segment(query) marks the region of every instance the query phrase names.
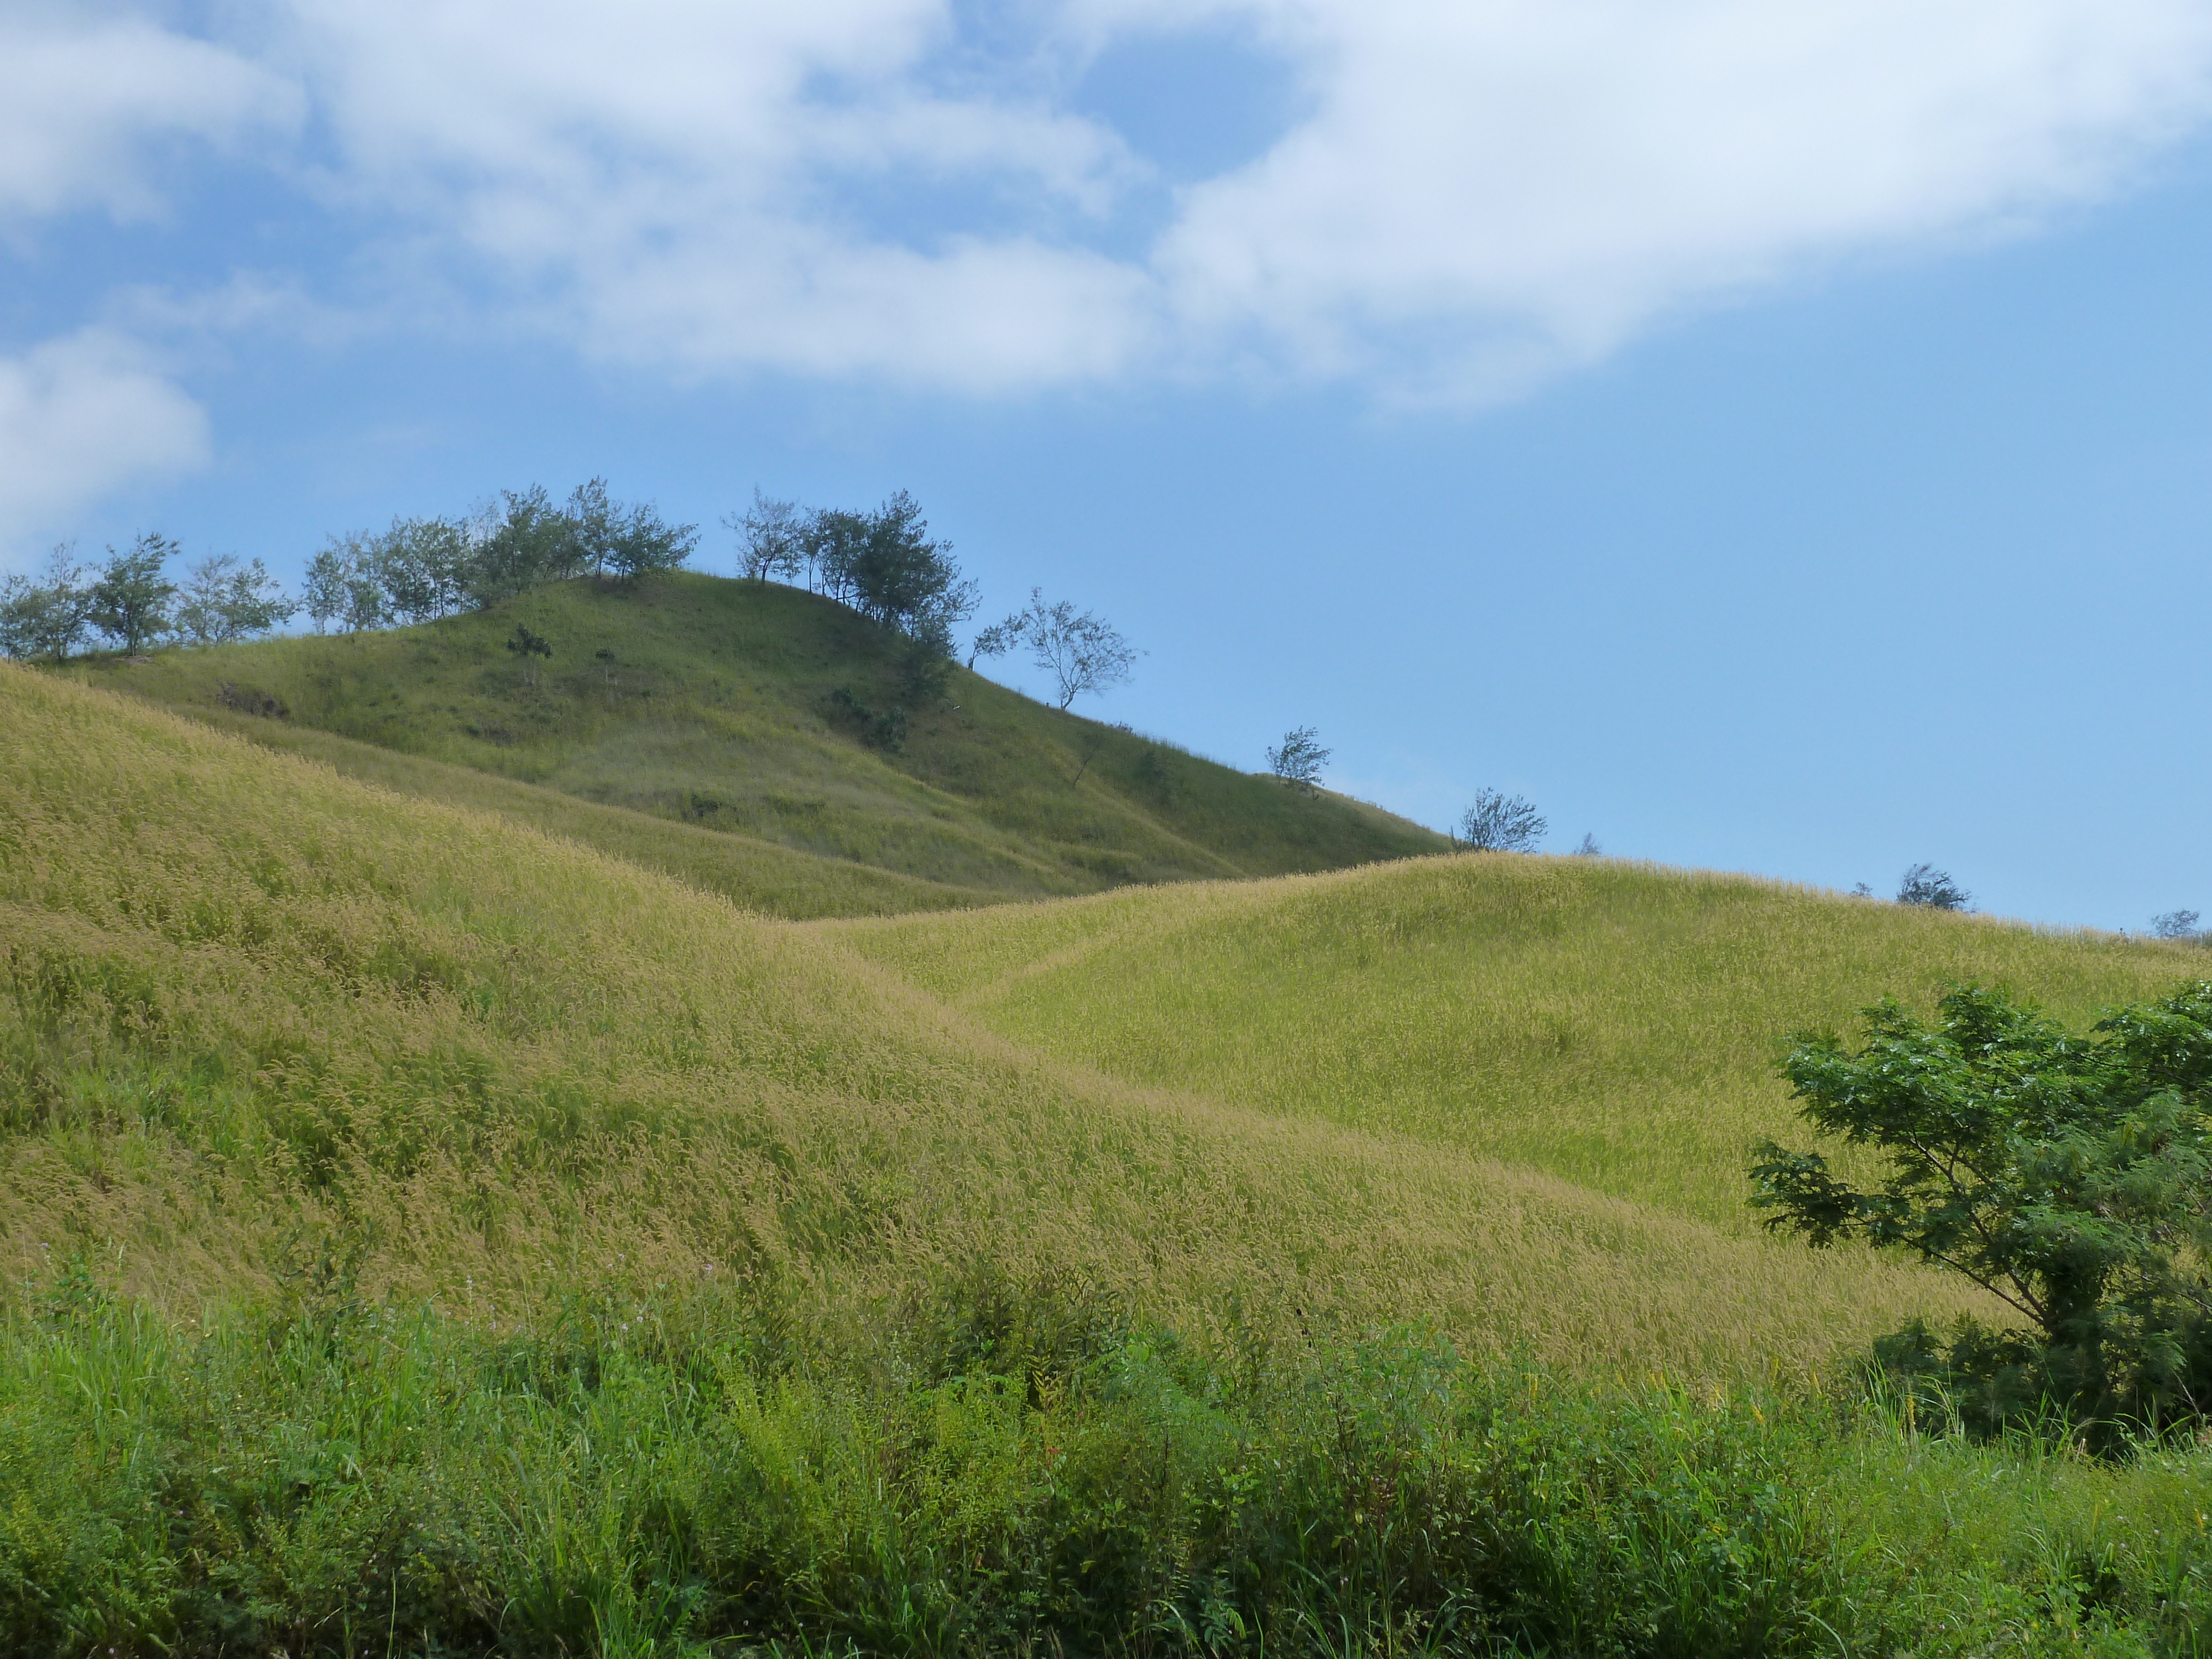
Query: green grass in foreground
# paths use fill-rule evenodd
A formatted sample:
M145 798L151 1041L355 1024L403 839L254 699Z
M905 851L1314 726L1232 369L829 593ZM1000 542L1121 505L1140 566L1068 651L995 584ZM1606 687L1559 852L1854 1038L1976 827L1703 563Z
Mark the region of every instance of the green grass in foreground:
M233 728L271 739L300 726L741 838L740 850L767 842L935 886L1004 897L1093 891L1121 884L1314 870L1443 849L1444 837L1378 809L1324 793L1298 793L1113 726L1052 710L958 668L942 697L919 700L905 687L902 644L831 600L776 585L678 573L621 587L578 579L482 611L386 633L279 639L204 651L166 650L146 660L91 659L69 673L191 712L282 709ZM842 689L870 711L910 704L911 724L896 751L874 743L836 694ZM495 804L436 772L416 769L404 782L462 805ZM551 659L521 659L503 647L519 623L553 642ZM789 879L772 869L751 896L772 900Z
M505 1332L326 1297L271 1317L182 1330L64 1273L0 1323L0 1637L21 1653L696 1655L713 1653L1353 1655L2187 1654L2212 1640L2212 1558L2204 1454L2149 1448L2125 1466L2099 1465L2033 1437L1976 1447L1863 1401L1582 1380L1523 1363L1469 1364L1434 1337L1400 1329L1349 1342L1206 1349L1122 1322L1083 1288L953 1274L861 1344L799 1347L773 1307L732 1296L575 1304L538 1326Z

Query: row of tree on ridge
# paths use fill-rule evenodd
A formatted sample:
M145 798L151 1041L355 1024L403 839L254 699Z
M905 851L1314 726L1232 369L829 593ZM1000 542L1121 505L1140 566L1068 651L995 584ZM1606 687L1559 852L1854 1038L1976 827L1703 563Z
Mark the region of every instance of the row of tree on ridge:
M58 549L40 574L11 576L0 585L0 654L64 660L95 636L131 656L164 642L206 647L265 635L303 613L319 631L355 632L425 622L495 605L544 585L583 577L618 584L686 565L699 544L697 526L667 522L651 503L620 503L596 477L557 503L543 487L508 492L474 515L400 518L386 530L334 538L308 562L298 594L287 594L259 561L219 554L192 562L180 585L167 574L179 549L164 536L146 533L97 564L81 564L68 548ZM979 588L958 571L949 543L933 538L917 502L902 489L872 511L803 507L756 494L752 509L724 520L738 536L740 571L753 580L785 581L830 598L904 638L918 658L948 660L956 656L955 629L977 611ZM1033 590L1028 605L974 636L968 663L1024 648L1053 680L1059 708L1126 681L1138 653L1103 619Z

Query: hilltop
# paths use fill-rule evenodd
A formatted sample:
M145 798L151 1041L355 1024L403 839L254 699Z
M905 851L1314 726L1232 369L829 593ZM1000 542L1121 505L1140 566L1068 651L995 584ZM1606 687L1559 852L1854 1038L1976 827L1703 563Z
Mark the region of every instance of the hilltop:
M399 788L519 817L697 880L781 915L864 914L1096 891L1122 884L1320 870L1443 850L1445 838L1373 806L1229 769L1126 729L1051 709L951 665L938 687L918 683L905 641L830 599L777 584L670 571L621 585L575 578L474 611L410 627L84 660L72 672ZM560 811L546 799L470 781L453 767L659 822ZM659 823L732 837L719 859L696 836L669 837ZM520 630L548 644L550 657L507 650ZM406 766L352 744L437 765Z

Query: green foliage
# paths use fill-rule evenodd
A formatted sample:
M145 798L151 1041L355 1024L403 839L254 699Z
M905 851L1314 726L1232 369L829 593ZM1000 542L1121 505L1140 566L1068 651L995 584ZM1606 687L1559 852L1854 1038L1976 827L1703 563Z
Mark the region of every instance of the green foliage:
M839 685L830 692L828 701L868 744L892 756L902 752L910 722L907 709L897 702L881 711L872 709L860 700L849 685Z
M1286 733L1279 744L1266 750L1270 773L1297 788L1310 792L1317 787L1321 773L1332 752L1319 744L1316 728L1303 726Z
M1474 803L1463 813L1455 834L1456 843L1474 851L1534 852L1548 827L1546 820L1527 799L1488 788L1478 791Z
M1044 602L1040 590L1033 588L1028 606L981 632L970 653L970 665L977 656L994 657L1020 647L1030 650L1034 665L1054 679L1058 708L1066 710L1078 695L1100 694L1127 681L1139 653L1109 624L1090 611L1079 612L1071 601Z
M203 647L228 644L264 634L294 615L298 606L286 599L259 559L242 562L231 554L206 557L192 566L174 617L175 632L193 645Z
M170 609L178 591L162 573L167 558L176 550L175 544L159 534L142 533L126 553L110 547L107 559L99 570L88 592L87 615L92 624L118 641L125 655L137 655L171 628Z
M72 562L68 547L54 549L40 579L13 574L0 582L0 653L24 660L43 656L57 663L65 661L82 640L91 623L91 600L85 569Z
M46 1278L0 1322L0 1458L14 1500L0 1515L0 1638L11 1651L276 1655L850 1651L913 1656L1040 1650L1158 1654L1747 1656L1863 1651L2171 1654L2212 1637L2212 1547L2194 1519L2202 1468L2152 1455L2138 1471L2092 1475L2039 1442L2018 1443L2002 1462L1871 1402L1836 1413L1784 1397L1582 1384L1522 1362L1469 1362L1433 1335L1403 1328L1285 1350L1200 1344L1084 1302L1082 1286L950 1273L936 1294L858 1334L795 1330L781 1291L579 1299L534 1328L494 1333L423 1309L364 1305L337 1282L294 1304L185 1327L108 1292L78 1261ZM1963 1497L1976 1524L1946 1518Z
M1923 861L1910 866L1901 878L1897 903L1946 910L1963 910L1971 904L1972 895L1947 873Z
M1820 1133L1881 1152L1887 1176L1872 1188L1837 1176L1822 1156L1762 1143L1753 1172L1758 1205L1776 1211L1768 1225L1800 1233L1817 1247L1850 1238L1905 1249L1980 1285L2030 1322L2033 1340L1963 1330L1942 1359L1944 1370L1988 1382L1995 1417L2050 1397L2087 1423L2160 1425L2212 1404L2212 1290L2203 1268L2212 1226L2212 981L2108 1015L2085 1040L2002 993L1970 988L1948 993L1931 1028L1889 1000L1867 1011L1868 1042L1853 1053L1832 1034L1802 1038L1784 1066L1807 1121Z

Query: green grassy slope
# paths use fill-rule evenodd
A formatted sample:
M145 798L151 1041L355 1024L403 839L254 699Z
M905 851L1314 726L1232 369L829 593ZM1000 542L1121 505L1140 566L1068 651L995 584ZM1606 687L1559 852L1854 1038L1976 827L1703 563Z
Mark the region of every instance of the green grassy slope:
M508 817L403 795L123 698L0 663L0 1650L30 1653L582 1655L684 1659L750 1651L1222 1655L2189 1653L2212 1641L2211 1474L2193 1445L2101 1467L2056 1443L1964 1444L1936 1417L1843 1406L1802 1386L1902 1319L1978 1308L1954 1284L1856 1249L1817 1253L1751 1236L1717 1198L1741 1178L1738 1138L1784 1110L1762 1060L1787 1025L1954 972L1998 973L2066 1010L2167 984L2200 957L1891 910L1755 883L1587 862L1479 857L869 922L785 922Z
M333 1252L369 1287L514 1318L577 1282L699 1282L714 1264L874 1297L960 1258L1080 1273L1160 1313L1206 1323L1229 1300L1258 1317L1433 1318L1468 1341L1698 1370L1818 1363L1834 1343L1960 1297L1926 1274L1856 1254L1818 1257L1433 1144L1129 1085L1015 1048L804 927L751 918L712 896L503 821L400 798L128 703L10 668L1 674L12 742L0 755L0 931L9 941L4 1024L12 1145L0 1194L0 1257L19 1275L52 1251L94 1247L131 1282L171 1298L271 1289L284 1261Z
M2154 994L2212 965L2196 948L2084 933L2057 933L1984 919L1838 896L1741 877L1671 872L1612 860L1469 854L1315 877L1131 892L971 916L822 924L835 936L1012 1039L1139 1084L1172 1088L1260 1111L1384 1132L1501 1161L1743 1232L1747 1146L1798 1133L1773 1065L1793 1029L1849 1026L1861 1006L1886 993L1925 1005L1954 980L2005 983L2079 1024L2100 1006Z
M268 727L302 726L615 805L972 891L1019 897L1092 891L1119 884L1310 871L1441 849L1443 838L1379 810L1327 793L1298 793L1113 727L1050 710L964 670L933 701L911 697L896 643L841 605L787 587L682 574L621 589L580 580L544 589L490 611L389 633L271 641L136 662L98 659L76 673L185 709L282 708ZM902 747L893 753L833 694L842 690L869 712L915 703ZM552 642L550 660L524 660L501 647L519 623Z
M839 917L948 910L1006 901L1003 893L951 886L738 833L586 799L550 788L302 726L217 708L188 709L198 719L259 745L310 758L349 778L449 805L493 813L528 827L586 844L625 861L678 878L751 910L788 918Z

